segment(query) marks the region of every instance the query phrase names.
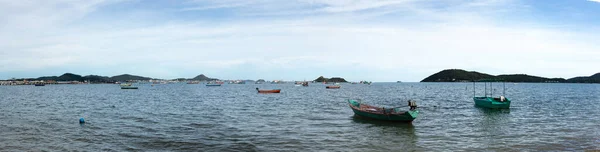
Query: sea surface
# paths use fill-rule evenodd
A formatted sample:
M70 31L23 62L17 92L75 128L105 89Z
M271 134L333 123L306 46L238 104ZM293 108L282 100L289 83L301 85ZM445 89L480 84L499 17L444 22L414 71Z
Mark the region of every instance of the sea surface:
M225 84L219 87L208 87L202 84L134 84L139 90L121 90L118 84L109 84L25 86L0 86L0 151L362 151L567 151L600 150L600 84L554 84L506 83L506 97L512 100L511 109L491 110L473 106L473 83L374 83L370 85L358 84L342 84L341 89L325 89L325 84L310 84L309 88L289 84ZM347 104L346 99L362 99L364 103L386 107L405 106L409 99L416 100L421 114L413 123L392 123L355 117ZM282 89L280 94L257 94L256 87L263 89ZM493 96L502 95L502 83L494 83ZM484 95L484 84L476 84L476 95ZM79 118L85 118L86 124L79 124Z

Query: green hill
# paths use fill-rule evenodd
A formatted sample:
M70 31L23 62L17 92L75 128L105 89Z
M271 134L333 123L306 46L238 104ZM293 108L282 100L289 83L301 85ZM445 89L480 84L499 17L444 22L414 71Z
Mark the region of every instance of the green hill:
M80 75L70 73L66 73L60 76L55 79L57 81L84 81L84 78Z
M121 81L138 80L151 80L152 78L145 77L133 75L127 74L121 74L123 75L119 75L111 77L110 76L110 80L117 81Z
M421 82L468 82L486 80L500 81L511 82L551 82L558 83L567 82L567 80L560 78L548 78L523 74L510 74L500 75L496 76L478 72L472 71L467 71L459 69L447 69L434 74L422 80Z
M329 79L327 78L323 78L325 77L321 76L314 80L316 82L348 82L343 78L337 77L333 77Z
M191 79L193 80L202 81L214 81L219 79L211 78L210 78L202 74L199 75Z
M600 73L597 73L593 75L588 77L584 76L579 77L575 77L567 80L567 82L572 83L600 83Z
M471 81L485 79L490 79L495 77L495 76L483 73L481 73L473 71L467 71L460 69L447 69L434 74L422 80L421 82L452 82Z
M111 78L104 76L92 75L88 75L83 77L85 81L87 81L91 83L100 83L115 82L109 79Z

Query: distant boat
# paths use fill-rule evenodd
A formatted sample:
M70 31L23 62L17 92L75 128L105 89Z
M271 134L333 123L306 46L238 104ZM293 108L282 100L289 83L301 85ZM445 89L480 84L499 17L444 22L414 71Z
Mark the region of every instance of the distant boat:
M206 86L221 86L221 84L206 84Z
M369 85L373 82L369 81L360 81L361 84L367 84Z
M417 106L415 102L409 99L409 104L410 108L407 112L400 109L401 107L388 108L382 107L377 107L365 104L364 104L359 100L354 100L350 99L348 102L350 107L356 115L364 117L373 119L389 121L406 122L411 122L417 118L419 112L416 108Z
M34 86L44 86L46 85L41 83L38 83L34 84Z
M121 86L121 89L138 89L138 87L132 86Z
M308 82L303 82L302 85L303 86L307 87L308 86Z
M129 83L124 83L126 84L120 84L121 87L127 86L131 86L133 84Z
M261 90L258 88L255 89L259 92L257 93L280 93L281 89L266 90Z
M503 94L500 96L496 98L492 97L493 95L493 89L492 88L493 82L490 82L490 90L492 90L489 94L491 96L488 96L487 87L487 82L484 81L485 89L484 88L485 94L483 97L479 97L475 96L475 82L473 82L473 99L475 103L476 106L487 108L496 109L506 109L510 108L510 103L512 102L508 98L504 97L505 88L505 84L503 82Z
M401 81L397 81L397 83L403 83Z
M330 86L326 86L326 89L338 89L342 86L337 85L334 85Z

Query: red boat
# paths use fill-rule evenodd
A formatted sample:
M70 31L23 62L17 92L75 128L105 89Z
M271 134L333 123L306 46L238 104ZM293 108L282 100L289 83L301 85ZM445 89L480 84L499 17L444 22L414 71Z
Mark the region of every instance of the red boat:
M280 93L281 89L266 90L259 90L259 88L257 88L255 89L259 92L257 93Z
M338 89L341 87L339 85L336 85L332 86L326 86L326 89Z

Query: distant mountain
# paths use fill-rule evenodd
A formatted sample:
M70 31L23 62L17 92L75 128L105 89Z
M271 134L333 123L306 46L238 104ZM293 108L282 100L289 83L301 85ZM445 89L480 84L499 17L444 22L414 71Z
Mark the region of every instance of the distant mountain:
M422 80L421 82L453 82L470 81L484 79L488 79L494 77L493 75L471 71L467 71L460 69L447 69L434 74Z
M513 74L509 75L499 75L494 78L495 79L497 79L508 82L556 82L565 82L567 81L563 78L547 78L535 76L533 76L522 74Z
M37 78L23 78L17 79L15 78L10 80L21 81L25 80L30 81L40 80L47 81L78 81L82 82L86 81L92 83L112 83L120 81L141 80L145 81L146 80L152 80L152 78L146 77L127 74L125 74L109 77L106 76L92 75L83 76L71 73L66 73L60 76L45 76ZM220 80L215 78L210 78L202 74L199 75L191 79L181 78L174 79L174 80L183 81L190 80L205 81L209 81Z
M87 81L91 83L101 83L110 82L114 82L114 81L110 79L111 78L104 76L92 75L88 75L83 77L85 81Z
M214 81L219 79L211 78L210 78L202 74L199 75L191 79L193 80L202 81Z
M110 80L116 81L120 81L137 80L151 80L152 78L145 77L133 75L127 74L121 74L123 75L119 75L111 77L110 76Z
M70 73L66 73L60 76L55 79L57 81L84 81L84 78L80 75Z
M428 77L422 80L421 82L468 82L486 80L490 80L510 82L553 82L558 83L567 82L567 80L560 78L546 78L537 76L533 76L524 74L514 74L500 75L496 76L478 72L472 71L467 71L460 69L446 69L448 70L443 70Z
M588 77L583 76L579 77L575 77L567 80L567 82L574 83L600 83L600 73L597 73L593 75Z
M329 79L322 77L324 76L321 76L319 77L313 81L317 82L325 82Z
M327 78L323 78L325 77L321 76L314 80L316 82L347 82L344 78L338 77L333 77L329 79Z

